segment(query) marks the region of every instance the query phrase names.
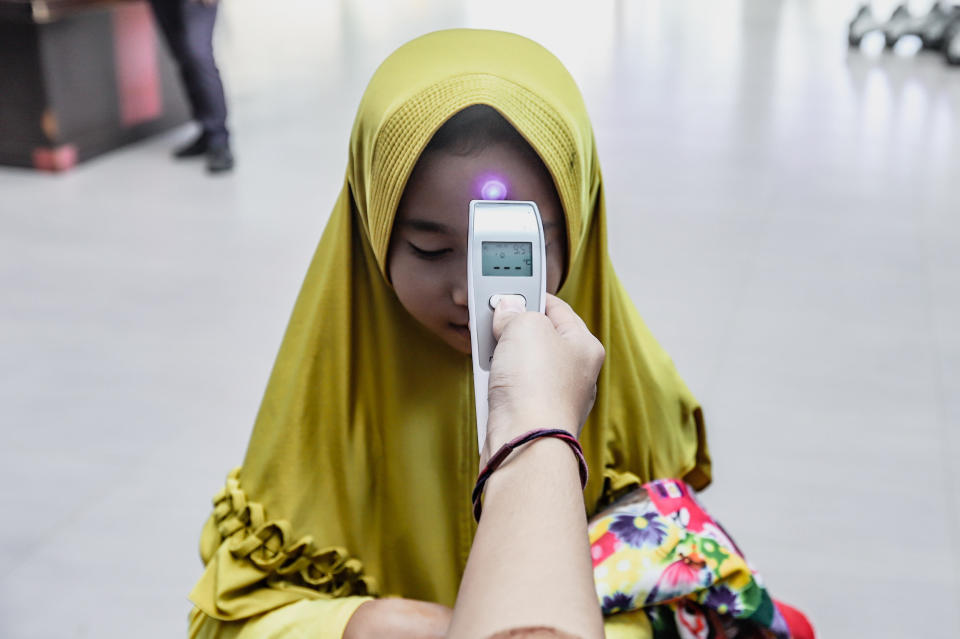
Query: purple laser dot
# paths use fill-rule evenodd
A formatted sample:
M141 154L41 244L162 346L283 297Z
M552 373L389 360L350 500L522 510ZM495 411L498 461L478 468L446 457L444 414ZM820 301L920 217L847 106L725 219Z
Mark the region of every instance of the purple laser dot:
M485 182L481 189L481 195L484 200L502 200L506 198L507 190L505 185L501 181L493 179Z

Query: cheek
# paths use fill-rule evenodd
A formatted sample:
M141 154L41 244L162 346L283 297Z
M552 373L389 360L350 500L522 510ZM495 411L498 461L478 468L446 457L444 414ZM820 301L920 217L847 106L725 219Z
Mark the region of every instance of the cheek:
M391 280L395 291L402 305L414 315L418 315L415 309L422 305L425 294L423 278L417 276L414 264L410 264L408 259L397 258L391 262Z
M389 262L389 270L394 290L401 304L413 317L426 326L430 326L435 322L438 309L442 308L442 278L428 264L412 256L399 256Z
M551 246L548 250L546 257L547 275L546 287L548 292L552 294L556 294L560 286L565 260L565 254L561 247L557 247Z

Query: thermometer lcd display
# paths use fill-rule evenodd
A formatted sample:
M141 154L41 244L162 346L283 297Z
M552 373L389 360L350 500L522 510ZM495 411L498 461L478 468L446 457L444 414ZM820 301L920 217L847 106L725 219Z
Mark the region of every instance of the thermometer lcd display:
M482 241L482 276L532 276L532 242L492 242Z

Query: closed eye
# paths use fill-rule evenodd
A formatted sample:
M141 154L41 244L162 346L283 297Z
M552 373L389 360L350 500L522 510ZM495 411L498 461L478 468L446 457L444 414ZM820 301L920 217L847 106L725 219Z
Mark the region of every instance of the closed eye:
M452 251L453 249L447 248L436 250L425 250L420 248L408 241L408 244L414 252L417 257L427 260L435 260Z

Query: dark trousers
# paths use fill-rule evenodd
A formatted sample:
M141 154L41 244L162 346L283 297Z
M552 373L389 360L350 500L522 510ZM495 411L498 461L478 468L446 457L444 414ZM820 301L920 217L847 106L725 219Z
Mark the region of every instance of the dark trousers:
M228 144L229 136L226 124L227 110L222 82L214 60L212 38L219 3L208 5L196 0L150 0L156 21L163 32L172 54L178 65L192 109L194 119L200 124L210 146Z

